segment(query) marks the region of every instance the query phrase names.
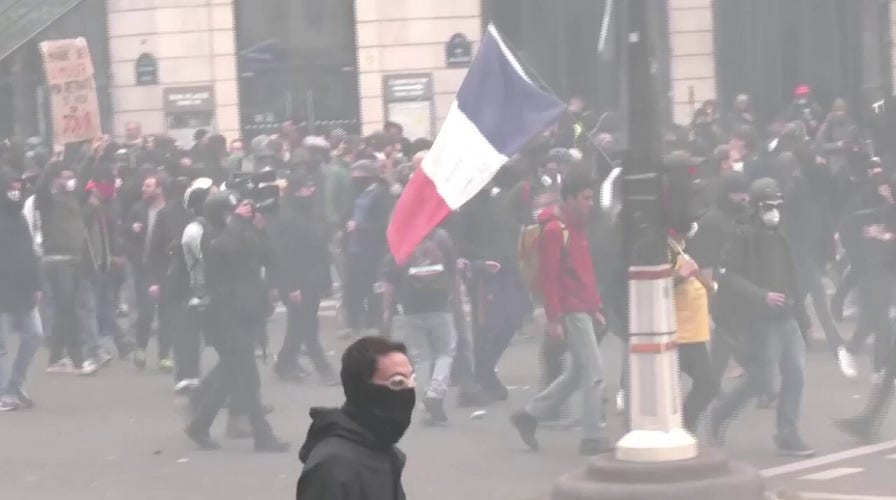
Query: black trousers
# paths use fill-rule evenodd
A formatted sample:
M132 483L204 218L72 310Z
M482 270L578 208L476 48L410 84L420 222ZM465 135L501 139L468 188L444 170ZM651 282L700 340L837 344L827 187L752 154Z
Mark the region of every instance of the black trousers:
M273 435L271 428L265 417L260 394L260 381L255 354L255 340L252 334L253 322L244 318L240 318L217 307L211 307L209 311L214 329L212 345L219 355L219 361L202 381L191 402L194 412L190 425L194 432L207 435L219 411L226 406L230 397L232 413L248 415L256 443L261 443L271 439Z
M149 275L145 267L139 264L132 264L135 296L137 310L134 328L136 335L138 349L146 350L152 331L152 324L158 310L159 318L158 340L159 344L159 359L170 357L172 333L164 327L168 320L162 317L168 313L163 305L157 308L157 301L149 295L149 288L152 283Z
M718 393L719 385L713 372L711 360L707 341L699 343L687 343L678 345L680 370L691 378L692 382L691 389L685 399L683 406L683 424L691 433L695 432L700 417L705 411Z
M171 322L179 325L173 340L173 350L175 365L175 382L190 379L198 379L200 374L201 335L204 329L204 311L188 309L185 303L180 303L171 305Z
M379 277L379 266L369 262L349 256L346 261L345 284L343 299L347 323L353 332L359 333L365 328L379 328L382 317L382 309L381 298L373 288Z
M869 335L873 333L875 337L873 357L873 368L875 372L884 369L889 358L889 352L892 348L893 336L892 326L889 317L889 310L892 304L892 275L881 268L875 268L864 271L858 285L858 294L860 310L859 321L857 325L855 334L848 344L849 349L854 352L858 351Z
M83 324L77 310L78 294L83 293L91 293L85 277L76 260L46 262L44 268L53 300L53 328L50 346L50 364L58 362L66 353L76 367L80 368L84 360L82 345Z
M322 376L329 376L333 374L333 370L321 346L319 332L319 311L321 298L311 295L303 295L302 301L299 305L287 303L287 317L286 332L281 350L278 355L275 370L280 373L285 373L298 367L297 358L303 346L307 355L311 360L317 373Z

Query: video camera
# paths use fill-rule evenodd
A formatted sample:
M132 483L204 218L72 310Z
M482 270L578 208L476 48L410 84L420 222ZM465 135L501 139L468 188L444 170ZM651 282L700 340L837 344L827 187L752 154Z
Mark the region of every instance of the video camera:
M255 173L235 173L226 184L228 190L237 192L242 199L252 201L257 211L261 213L272 213L277 211L279 207L280 189L278 184L276 171L272 169L268 169Z

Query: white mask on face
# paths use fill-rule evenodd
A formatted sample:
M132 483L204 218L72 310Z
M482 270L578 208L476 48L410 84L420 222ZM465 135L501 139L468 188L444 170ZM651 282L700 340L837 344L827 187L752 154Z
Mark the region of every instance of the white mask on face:
M77 179L72 178L66 181L64 185L64 189L68 192L74 192L77 186Z
M13 202L17 202L21 200L21 190L11 189L6 192L6 195L9 200Z
M763 213L761 217L764 224L769 227L776 227L780 222L780 218L781 218L779 210L777 208L773 208Z
M699 228L698 224L695 222L691 224L691 227L686 236L687 239L693 239L693 238L697 233Z
M732 170L736 172L741 173L744 171L744 163L742 162L735 162L731 164L732 166Z

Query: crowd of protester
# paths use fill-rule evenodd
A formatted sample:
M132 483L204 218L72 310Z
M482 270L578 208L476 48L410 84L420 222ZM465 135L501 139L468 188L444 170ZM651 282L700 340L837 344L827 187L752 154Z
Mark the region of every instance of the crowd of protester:
M130 360L140 372L149 365L173 374L173 390L190 398L192 413L186 432L203 450L219 447L208 431L220 409L228 408L227 437L253 437L258 451L285 451L267 423L255 350L268 344L267 324L278 303L286 310L286 331L273 363L274 376L286 380L309 379L306 357L323 385L344 385L349 401L378 408L378 414L347 419L317 410L302 460L327 433L375 431L377 439L397 442L410 420L406 389L416 388L427 425L447 425L450 411L445 399L456 384L460 407L478 407L509 398L496 366L516 333L542 309L545 321L540 357L541 392L510 418L526 445L537 451L539 424L564 419L569 397L581 392L582 454L607 452L613 446L606 432L604 336L626 337L627 319L625 212L621 186L625 171L619 116L588 113L581 99L572 98L566 118L506 164L483 190L424 239L406 263L397 264L387 250L386 233L393 205L424 160L432 141L405 139L401 125L388 122L383 131L363 137L336 130L313 136L288 121L274 134L255 137L249 145L201 129L191 149L180 149L164 135L144 135L136 123L129 124L121 143L104 136L88 144L48 150L36 141L5 143L0 220L0 339L14 330L23 338L10 374L0 345L0 411L33 406L24 384L27 367L45 338L50 351L47 373L93 375L117 357ZM874 393L864 414L838 423L847 433L871 440L893 393L896 353L892 347L892 273L895 246L893 179L842 99L834 100L827 114L803 84L775 123L759 124L747 95L738 96L727 113L711 100L697 109L689 127L670 127L664 137L665 169L670 198L687 192L688 210L670 210L668 252L673 265L680 368L692 382L683 410L684 427L697 434L704 422L711 441L721 444L732 417L751 397L777 410L775 445L780 453L803 456L814 453L798 432L807 347L813 344L808 298L832 360L849 379L859 376L855 358L873 336ZM387 378L371 389L372 372L348 378L329 361L320 341L320 306L339 289L345 340L376 334L393 342L367 345L366 358L406 352L415 369L392 388ZM843 337L844 304L854 288L857 307L854 335ZM200 362L204 344L218 352L218 363L205 373ZM727 392L719 389L733 362L744 372ZM147 349L155 333L157 358L148 360ZM620 390L615 405L624 409L627 394Z

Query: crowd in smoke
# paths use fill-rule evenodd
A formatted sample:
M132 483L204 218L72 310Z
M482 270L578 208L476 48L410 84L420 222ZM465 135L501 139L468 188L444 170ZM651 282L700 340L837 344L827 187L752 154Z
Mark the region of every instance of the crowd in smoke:
M191 400L187 435L205 450L219 447L208 431L220 409L228 408L227 437L253 437L258 451L286 451L267 422L256 351L267 351L269 320L280 306L286 315L284 340L273 355L273 375L284 380L318 379L323 385L344 385L349 404L386 404L398 425L377 424L383 440L395 444L411 419L406 399L365 386L333 366L321 344L321 300L337 296L344 329L332 336L355 341L371 334L393 342L365 340L343 358L406 354L414 368L389 390L417 390L426 426L449 424L448 395L456 389L460 407L482 407L509 397L496 368L515 334L544 315L544 335L540 350L542 392L510 418L527 446L538 450L537 427L562 418L570 396L581 392L582 454L611 450L604 394L608 380L621 379L616 407L624 410L626 373L606 373L601 342L609 333L625 339L628 325L622 116L590 112L581 98L572 98L563 120L503 166L490 183L419 243L408 263L395 263L385 239L393 207L411 178L425 163L431 140L405 138L400 124L387 123L382 131L363 137L337 129L315 136L286 121L275 134L256 137L248 145L201 129L191 149L180 149L165 135L146 135L132 122L120 143L105 135L88 144L49 148L37 140L5 142L0 225L0 340L17 331L22 339L10 373L0 348L0 410L27 409L34 404L24 385L28 366L43 343L49 346L48 374L96 375L117 356L143 371L149 367L173 373L173 390ZM834 100L826 113L807 85L796 87L793 102L772 124L759 123L745 94L724 112L712 100L697 108L689 127L667 127L664 141L669 257L673 264L680 368L693 382L684 403L683 426L721 445L733 414L752 397L777 410L777 450L802 457L814 453L798 432L806 348L815 342L806 306L809 299L833 361L849 379L859 376L855 358L873 336L874 393L864 414L838 423L846 432L866 440L874 437L893 390L896 353L892 347L893 180L866 124L855 123L845 100ZM851 338L841 334L850 291L856 290L856 328ZM208 371L200 362L203 345L215 349L220 360ZM734 364L744 373L727 392L719 389ZM348 425L332 414L318 411L311 416L334 425ZM158 338L157 358L147 359L151 337ZM302 458L314 453L312 432Z

